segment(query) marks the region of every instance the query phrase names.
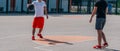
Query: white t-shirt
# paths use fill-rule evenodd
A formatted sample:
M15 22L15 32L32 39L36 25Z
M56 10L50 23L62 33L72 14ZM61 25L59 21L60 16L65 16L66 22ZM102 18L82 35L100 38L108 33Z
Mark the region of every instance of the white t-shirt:
M35 9L35 13L34 17L44 17L44 7L46 7L46 5L44 1L39 2L37 1L33 1L32 4L33 4Z

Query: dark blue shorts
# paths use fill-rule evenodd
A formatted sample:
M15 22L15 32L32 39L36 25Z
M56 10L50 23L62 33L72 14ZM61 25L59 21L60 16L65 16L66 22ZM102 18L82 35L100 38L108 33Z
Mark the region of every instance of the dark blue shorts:
M95 25L96 30L103 30L104 26L106 22L106 19L104 18L97 18L96 21L96 27Z

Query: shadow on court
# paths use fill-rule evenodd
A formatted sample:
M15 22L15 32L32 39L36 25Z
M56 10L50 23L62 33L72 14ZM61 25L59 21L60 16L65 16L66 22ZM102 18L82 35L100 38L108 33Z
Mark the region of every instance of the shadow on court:
M36 39L36 41L39 41L46 42L50 45L62 44L61 43L63 44L72 45L74 44L72 43L66 42L57 40L47 39L49 38L46 38L42 39Z
M51 45L62 44L73 45L72 41L73 42L81 42L94 40L95 38L91 36L68 36L60 35L58 36L46 36L42 39L38 38L34 41L37 43L45 45Z

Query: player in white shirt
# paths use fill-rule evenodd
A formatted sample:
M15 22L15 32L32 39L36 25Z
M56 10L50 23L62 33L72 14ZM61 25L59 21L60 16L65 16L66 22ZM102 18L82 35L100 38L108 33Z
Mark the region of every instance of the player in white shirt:
M44 12L48 20L48 18L47 10L46 3L42 0L35 0L37 1L33 1L32 4L28 4L27 6L29 7L30 5L34 5L35 13L34 17L33 24L32 36L32 40L35 40L35 35L34 37L35 33L36 28L39 28L39 31L37 35L41 38L43 38L42 34L41 33L43 29L44 23Z

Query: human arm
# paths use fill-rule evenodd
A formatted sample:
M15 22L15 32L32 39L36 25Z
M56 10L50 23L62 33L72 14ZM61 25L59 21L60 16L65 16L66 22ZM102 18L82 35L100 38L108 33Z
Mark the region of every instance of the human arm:
M95 8L93 9L91 17L89 21L91 23L93 18L96 13L97 9L97 7L93 7Z
M48 12L47 14L48 10L47 12L47 8L48 7L44 6L44 10L47 20L48 18Z

